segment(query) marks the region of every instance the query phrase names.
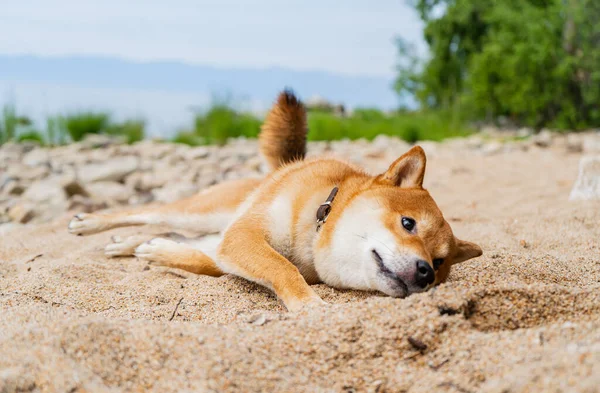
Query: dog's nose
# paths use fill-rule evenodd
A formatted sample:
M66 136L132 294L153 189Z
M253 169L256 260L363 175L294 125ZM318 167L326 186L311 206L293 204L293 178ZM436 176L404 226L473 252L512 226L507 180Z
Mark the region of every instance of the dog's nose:
M427 262L423 260L419 260L417 263L415 275L415 284L422 288L424 288L433 283L435 279L435 273L431 266Z

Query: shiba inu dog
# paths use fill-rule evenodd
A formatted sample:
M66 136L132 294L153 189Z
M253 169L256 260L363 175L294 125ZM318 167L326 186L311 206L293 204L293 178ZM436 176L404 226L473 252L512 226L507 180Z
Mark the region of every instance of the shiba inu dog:
M426 167L426 157L422 148L415 146L392 163L384 173L374 176L351 164L331 158L305 159L307 126L306 111L302 103L289 91L283 91L264 121L259 139L261 152L272 171L266 178L235 180L213 186L191 197L171 204L106 214L77 214L67 227L72 234L86 235L124 226L150 224L163 224L182 230L193 230L206 235L197 239L172 236L150 239L139 236L122 239L115 236L105 250L108 256L134 255L161 265L206 275L234 274L268 287L280 298L289 310L297 310L305 306L323 302L309 285L322 282L334 287L379 291L394 297L404 297L427 289L446 280L452 265L482 255L482 250L476 244L457 239L431 196L422 186Z

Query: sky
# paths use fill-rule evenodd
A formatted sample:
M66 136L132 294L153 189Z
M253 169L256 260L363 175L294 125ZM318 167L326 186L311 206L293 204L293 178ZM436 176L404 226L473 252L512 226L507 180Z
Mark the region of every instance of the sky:
M349 75L363 75L393 77L397 60L394 37L402 36L423 50L422 24L405 0L252 0L96 0L15 0L4 2L0 16L0 54L13 55L29 54L43 56L98 55L140 61L174 60L189 64L199 64L233 68L243 67L258 68L277 66L298 70L320 70Z

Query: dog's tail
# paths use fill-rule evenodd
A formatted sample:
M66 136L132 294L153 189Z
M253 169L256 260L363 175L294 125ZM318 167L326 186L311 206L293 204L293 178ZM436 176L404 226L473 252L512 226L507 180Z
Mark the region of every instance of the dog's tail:
M308 130L307 126L306 109L300 100L298 100L291 90L286 89L279 94L276 102L267 115L260 132L259 139L260 150L271 170L275 170L285 164L295 161L304 159L306 152L306 138Z

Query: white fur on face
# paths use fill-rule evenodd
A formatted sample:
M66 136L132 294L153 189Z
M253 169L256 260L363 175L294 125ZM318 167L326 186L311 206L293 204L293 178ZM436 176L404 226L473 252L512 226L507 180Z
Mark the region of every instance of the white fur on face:
M332 286L365 290L377 290L396 297L402 297L414 292L424 291L413 283L416 267L416 261L421 258L412 250L398 243L397 237L384 225L383 218L385 214L389 214L375 198L363 197L359 196L345 209L335 226L330 246L316 251L315 260L315 266L320 278L326 283ZM377 251L388 273L384 273L373 255L373 250ZM399 284L397 279L390 277L390 272L401 278L406 287Z

